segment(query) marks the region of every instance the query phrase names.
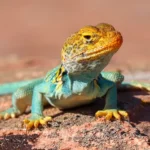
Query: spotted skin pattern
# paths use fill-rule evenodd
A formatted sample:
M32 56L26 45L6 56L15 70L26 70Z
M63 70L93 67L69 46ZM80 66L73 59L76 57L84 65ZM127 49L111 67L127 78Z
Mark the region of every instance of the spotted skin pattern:
M119 110L117 107L117 87L122 88L132 89L137 88L145 89L150 91L150 84L142 84L134 82L130 83L123 83L124 76L119 72L105 72L101 71L107 66L113 55L117 52L121 45L123 41L121 33L116 30L111 24L101 23L96 26L86 26L82 28L78 31L69 37L64 44L62 49L61 56L62 63L60 65L48 72L45 78L37 79L29 81L24 81L5 84L0 85L0 95L8 94L13 93L12 98L12 107L0 113L0 120L14 118L24 113L28 105L32 106L31 107L31 117L23 120L27 130L34 128L38 128L40 125L44 125L53 119L49 116L43 116L43 110L45 105L49 104L60 109L66 109L91 103L97 98L105 96L106 100L105 106L103 110L98 110L95 114L96 117L100 117L104 116L106 120L110 120L113 118L119 119L122 117L128 117L128 113L123 110Z

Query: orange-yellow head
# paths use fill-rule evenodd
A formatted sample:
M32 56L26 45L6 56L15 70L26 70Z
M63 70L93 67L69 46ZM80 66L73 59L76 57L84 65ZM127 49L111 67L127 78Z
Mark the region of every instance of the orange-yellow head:
M86 71L101 71L109 62L114 53L119 49L123 41L122 37L120 32L116 31L114 27L111 25L105 23L101 23L96 26L86 26L80 29L80 30L69 37L64 44L61 55L62 59L62 63L65 69L70 73L74 73Z

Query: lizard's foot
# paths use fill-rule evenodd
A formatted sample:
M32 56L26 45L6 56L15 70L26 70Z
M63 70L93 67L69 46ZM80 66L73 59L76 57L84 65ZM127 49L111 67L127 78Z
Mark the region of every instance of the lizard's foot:
M27 130L29 130L33 128L37 128L41 125L46 125L47 123L48 122L52 120L52 117L46 116L46 117L36 114L32 114L31 118L27 119L24 119L23 121L25 125Z
M128 113L126 111L114 109L107 109L105 110L97 111L95 114L96 117L100 117L105 116L106 120L110 120L114 117L116 119L120 120L122 115L125 119L126 118L128 117Z
M0 120L4 119L5 120L12 118L15 118L21 114L22 113L18 110L12 107L13 108L10 108L2 112L0 112Z

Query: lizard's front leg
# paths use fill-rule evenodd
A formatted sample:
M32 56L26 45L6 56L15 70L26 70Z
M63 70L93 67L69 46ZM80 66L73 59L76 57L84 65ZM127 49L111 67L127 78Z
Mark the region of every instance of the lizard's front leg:
M32 99L31 113L31 117L28 119L24 119L24 122L26 125L27 130L29 130L34 127L36 128L40 125L45 125L47 122L52 120L52 118L48 116L45 117L43 114L43 106L44 106L46 102L44 98L44 94L45 94L47 89L48 89L44 83L42 83L34 87Z
M98 81L95 81L95 84L97 84L97 88L99 88L99 97L104 96L102 95L106 95L106 101L105 105L104 110L100 110L96 112L95 116L98 117L105 116L106 120L110 120L113 117L120 120L121 116L126 117L128 117L128 113L126 111L120 110L117 108L117 91L116 84L111 81L105 79L101 77L100 77Z

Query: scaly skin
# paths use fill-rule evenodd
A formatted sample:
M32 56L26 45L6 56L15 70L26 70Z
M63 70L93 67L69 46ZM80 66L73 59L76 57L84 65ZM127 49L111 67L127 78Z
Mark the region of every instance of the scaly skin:
M31 118L23 120L28 130L34 127L37 128L40 124L43 125L52 120L52 118L48 116L43 116L43 107L48 103L53 106L61 109L65 109L91 103L98 97L101 97L105 95L106 99L104 110L100 110L96 112L95 116L98 117L105 116L106 119L109 120L113 118L120 119L122 115L124 117L128 117L127 111L119 110L117 107L117 90L116 86L118 85L122 88L142 88L150 91L150 84L129 83L125 83L121 84L124 78L122 74L118 72L101 72L109 62L113 54L117 52L121 45L123 40L120 32L116 31L113 26L108 24L102 23L95 26L87 26L80 29L80 30L69 37L64 44L61 55L62 60L62 64L47 73L46 77L43 79L38 79L25 82L10 83L6 84L0 86L0 95L14 92L12 98L12 108L0 113L0 119L6 119L13 118L20 115L24 113L28 105L31 105Z

